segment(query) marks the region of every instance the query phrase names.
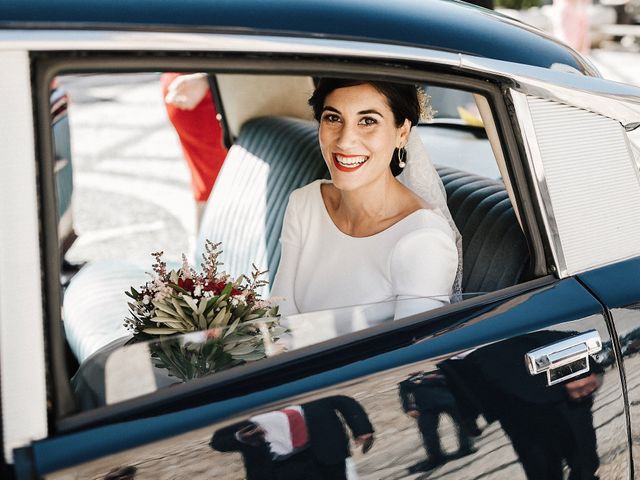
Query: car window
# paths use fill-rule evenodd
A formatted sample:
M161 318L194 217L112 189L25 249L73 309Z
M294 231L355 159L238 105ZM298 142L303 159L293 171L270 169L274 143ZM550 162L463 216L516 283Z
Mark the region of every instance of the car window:
M59 180L74 194L67 199L72 203L74 242L62 254L63 323L77 403L87 409L128 399L177 383L257 361L275 353L286 355L283 349L294 350L433 309L517 283L518 278L508 278L512 263L526 265L529 252L499 176L492 150L476 110L473 94L454 89L427 87L437 114L417 128L450 198L465 198L483 185L496 194L490 201L500 205L494 212L512 219L516 234L507 253L481 240L482 231L471 226L493 221L476 203L483 199L473 195L464 215L451 211L463 236L463 251L472 242L479 242L480 249L469 249L469 266L464 278L465 296L453 298L416 298L302 313L274 320L278 298L268 303L270 288L280 257L280 232L290 190L327 177L327 169L318 148L317 125L305 106L313 84L310 77L287 76L285 84L290 106L278 106L275 116L263 116L275 99L261 102L259 118L244 120L231 134L224 127L235 122L232 111L247 113L243 105L254 101L250 88L234 89L232 85L249 85L262 77L245 75L223 76L217 84L215 74L142 73L61 75L56 80L68 100L68 139L72 174ZM201 97L210 99L208 110L201 112L192 106L170 110L167 97L187 96L175 83L198 83ZM203 167L189 150L204 143L219 156L216 165ZM193 148L180 135L185 124L197 127ZM215 180L211 196L203 182L213 173ZM208 131L197 128L213 123L215 128ZM299 162L301 154L314 160Z
M493 179L500 179L500 174L486 134L482 120L472 93L462 90L426 85L425 90L433 109L432 118L423 120L419 128L423 142L427 145L432 160L435 164L452 167Z
M272 330L268 339L266 355L249 331L237 331L227 336L218 328L154 338L135 343L123 337L106 345L84 361L72 379L72 387L78 401L84 409L113 404L185 382L208 376L243 364L293 351L394 320L400 302L405 310L411 310L449 304L455 299L443 297L425 297L419 298L352 306L281 317L278 328ZM464 294L465 299L474 298L480 294ZM265 325L275 319L263 316Z

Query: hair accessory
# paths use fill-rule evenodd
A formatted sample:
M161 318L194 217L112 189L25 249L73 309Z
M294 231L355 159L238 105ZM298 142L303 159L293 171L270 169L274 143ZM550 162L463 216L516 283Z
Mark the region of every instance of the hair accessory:
M399 161L398 166L403 169L406 165L405 159L406 157L406 150L404 147L400 147L399 149L398 147L398 159Z

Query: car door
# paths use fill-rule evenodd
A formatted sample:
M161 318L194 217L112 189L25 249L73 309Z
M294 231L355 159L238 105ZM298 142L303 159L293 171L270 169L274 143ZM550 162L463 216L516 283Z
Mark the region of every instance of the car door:
M433 478L554 478L566 468L605 478L629 478L630 466L628 413L616 330L602 301L575 276L593 267L579 256L581 245L565 241L565 231L552 229L553 212L559 213L564 205L533 180L539 179L536 162L554 158L548 150L532 151L541 136L528 104L518 95L545 95L558 82L571 80L569 73L545 79L543 69L527 70L528 78L505 65L479 64L474 58L461 66L499 84L504 108L497 117L498 131L505 137L507 174L519 196L519 216L528 229L538 224L537 241L543 243L548 263L536 266L536 279L393 323L388 323L172 389L59 420L49 435L15 451L14 460L19 478L124 478L193 477L240 478L308 466L309 458L296 465L268 453L242 430L259 415L298 405L307 417L308 430L307 450L323 460L322 465L346 464L362 478L412 478L430 472ZM339 413L348 426L324 437L313 418L324 418L329 426ZM603 81L580 79L582 87L597 93L616 92L615 86ZM347 435L359 440L368 452L332 448L332 444L345 446ZM368 44L366 56L389 58L385 48L372 52Z
M372 428L357 427L347 410L332 406L322 407L340 413L350 427L349 435L357 438L374 430L374 444L365 455L352 445L353 463L361 478L408 478L432 470L428 462L436 438L444 455L433 467L433 478L478 478L527 478L561 472L564 460L584 472L598 472L606 478L627 478L629 463L623 390L611 339L601 304L573 278L557 281L545 279L518 286L509 295L485 296L474 305L446 308L432 318L416 319L362 334L359 339L344 337L311 352L292 352L290 358L255 367L226 380L220 379L176 396L122 410L102 420L96 411L90 425L67 425L68 431L34 443L30 448L16 452L16 466L23 478L156 478L164 475L227 478L261 478L249 476L270 467L260 466L260 456L233 440L251 418L292 405L306 406L317 400L351 399L365 411ZM586 367L596 378L597 390L572 404L565 393L567 381L548 388L544 372L532 377L525 368L524 355L544 346L560 356L569 348L580 349L574 364L586 359ZM400 397L401 385L421 373L435 377L430 385L413 386L412 400ZM312 449L322 452L341 438L316 437L310 425ZM570 369L551 378L558 380L575 373ZM582 333L598 339L590 348ZM406 414L414 409L421 413L417 419ZM569 347L558 344L569 339Z

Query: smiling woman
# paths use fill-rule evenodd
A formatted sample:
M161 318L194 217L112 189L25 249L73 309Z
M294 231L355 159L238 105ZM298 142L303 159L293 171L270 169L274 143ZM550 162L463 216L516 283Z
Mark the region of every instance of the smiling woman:
M451 295L459 291L456 281L460 256L456 244L458 234L446 206L441 182L414 184L410 181L403 183L396 178L408 164L437 181L438 175L428 162L420 141L410 130L418 124L421 114L421 92L415 85L333 79L321 79L309 102L319 123L319 141L321 151L332 181L317 181L292 193L285 217L282 234L282 255L272 294L285 300L280 304L284 314L292 314L371 303L399 301L394 318L400 318L448 303Z

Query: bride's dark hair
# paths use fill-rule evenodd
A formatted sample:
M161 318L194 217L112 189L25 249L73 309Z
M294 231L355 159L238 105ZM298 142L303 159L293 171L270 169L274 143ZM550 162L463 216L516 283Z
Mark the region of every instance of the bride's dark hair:
M332 92L337 89L366 84L370 85L384 95L393 114L398 129L404 124L405 119L409 120L412 126L417 125L421 118L427 119L431 118L431 109L427 102L427 98L422 88L413 84L395 83L379 81L373 81L354 79L330 78L321 78L317 83L315 90L308 102L312 108L315 119L320 121L326 98ZM395 177L403 171L399 166L398 149L395 149L390 164L391 171Z

